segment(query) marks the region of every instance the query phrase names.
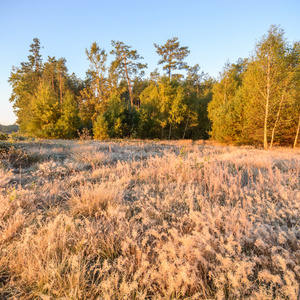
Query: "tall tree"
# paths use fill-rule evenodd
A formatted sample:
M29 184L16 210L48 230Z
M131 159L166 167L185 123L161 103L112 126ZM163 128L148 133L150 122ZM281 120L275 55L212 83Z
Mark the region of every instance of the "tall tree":
M82 89L82 82L73 74L69 76L66 64L66 60L62 58L58 60L54 57L48 57L48 61L43 64L40 52L40 43L38 39L34 39L33 43L30 46L30 52L27 62L22 62L20 67L17 68L13 67L9 81L12 86L13 90L10 100L13 104L16 113L18 118L18 123L22 132L41 137L74 137L75 127L79 126L77 97Z
M130 100L130 105L133 106L134 102L133 94L132 83L135 77L144 75L143 68L147 68L147 64L143 64L138 61L144 58L138 54L137 50L131 50L132 47L124 44L123 42L113 40L111 43L114 48L110 53L115 55L115 59L112 63L112 69L115 70L122 79L126 80L128 87L129 94Z
M158 84L152 81L143 91L140 95L140 99L139 118L139 137L144 138L150 138L159 137L160 131L159 129L161 116L160 109L160 105L161 103L159 95L159 89Z
M59 110L59 99L49 83L45 83L41 82L36 90L34 97L34 101L32 101L32 113L29 119L29 125L26 132L39 137L56 137L55 127L60 115Z
M20 130L26 132L29 124L30 118L32 114L32 102L34 101L34 97L35 91L40 83L41 75L42 58L40 52L40 43L39 39L35 38L30 46L30 48L27 62L22 62L20 67L13 67L10 76L8 80L12 87L12 92L11 96L9 100L13 105L14 110L17 117L17 122L20 126Z
M155 43L154 44L157 54L162 57L161 58L158 63L159 64L164 64L163 69L167 71L167 74L170 79L171 77L171 71L179 69L179 70L187 68L187 64L183 61L189 54L190 52L187 47L181 47L177 37L173 37L175 38L169 39L167 40L166 44L162 45L161 46Z
M33 42L30 46L31 49L28 51L31 53L28 57L29 63L33 70L34 71L38 73L41 71L42 61L42 57L40 53L41 46L40 45L40 41L38 38L34 38L33 41Z
M64 97L62 114L61 112L60 117L57 121L55 125L56 132L56 136L60 138L72 138L76 137L80 122L77 102L75 101L75 97L74 93L70 90L68 89L65 94Z
M90 48L90 50L86 49L86 54L88 59L90 63L90 67L87 72L87 75L90 81L93 94L99 104L103 104L107 97L108 88L107 83L106 75L107 67L106 68L107 55L104 49L101 49L95 41Z
M192 67L188 67L187 70L188 72L186 80L188 84L196 90L197 94L199 94L200 90L200 85L205 75L203 71L200 73L199 73L201 68L200 67L197 63L196 65Z
M211 136L216 139L223 142L236 142L237 139L239 139L238 134L239 133L238 126L236 128L232 128L233 124L235 124L238 122L235 122L236 118L234 114L236 112L232 108L235 101L236 96L237 92L240 87L242 83L242 76L246 65L246 61L239 59L237 63L235 64L226 63L222 72L221 72L219 81L215 83L212 90L213 94L212 101L208 105L207 112L208 110L208 116L212 123L212 129L210 133Z
M287 94L291 80L291 66L289 62L289 48L284 35L284 31L277 26L272 25L270 28L267 35L264 35L256 45L254 54L250 61L249 65L244 77L243 84L243 93L246 100L247 98L247 107L250 109L246 109L247 116L248 128L255 128L257 136L253 139L257 141L262 137L264 149L268 149L269 145L273 146L274 137L278 122L282 112L283 103L287 98Z
M294 149L298 143L298 139L300 130L300 42L296 42L293 46L292 52L294 65L294 76L293 81L296 83L294 87L294 92L293 96L294 102L293 108L293 113L295 121L296 127L293 145Z
M91 45L90 49L86 49L86 53L89 64L89 68L86 73L87 77L85 87L81 92L80 99L80 112L83 122L87 127L89 123L96 121L98 115L103 114L107 108L107 102L109 98L111 92L107 77L106 76L107 69L106 64L107 58L107 54L103 48L102 50L96 42L95 42Z
M51 83L51 86L54 92L56 89L57 65L57 61L55 57L52 57L48 56L48 60L45 64L44 62L43 71L43 80L48 82Z
M66 66L66 59L64 58L60 58L57 62L57 70L59 86L60 104L60 109L62 113L63 107L63 94L66 88L66 84L67 74L68 70Z

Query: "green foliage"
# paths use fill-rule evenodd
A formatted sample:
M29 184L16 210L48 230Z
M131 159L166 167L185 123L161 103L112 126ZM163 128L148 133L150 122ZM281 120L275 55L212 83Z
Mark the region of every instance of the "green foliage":
M97 119L96 128L99 126L99 129L104 135L108 134L110 138L118 138L131 137L132 135L136 135L137 128L138 124L138 115L137 111L135 107L129 106L125 101L121 99L120 95L113 94L108 103L108 108L101 118Z
M209 120L205 118L206 112L205 108L210 99L202 82L204 74L198 65L189 68L183 60L189 53L188 47L181 47L176 37L163 46L157 46L157 53L161 51L162 59L160 63L165 64L164 69L168 70L169 76L160 76L157 70L151 73L151 79L143 79L144 70L148 66L140 62L142 58L137 51L119 41L112 41L113 50L109 53L115 56L109 68L106 67L107 55L106 51L100 48L96 42L91 45L90 49L86 49L86 54L90 64L85 82L76 78L75 74L69 75L65 58L49 57L43 65L39 52L40 48L39 40L35 39L30 51L28 62L22 63L20 68L14 68L9 81L14 89L10 100L14 106L21 132L33 136L41 138L73 138L81 134L83 127L93 131L94 138L100 139L115 138L167 138L172 139L198 137L206 136L209 128ZM171 71L184 68L188 70L187 80L183 80L181 75L170 76ZM172 52L168 58L165 54L166 48Z
M57 60L55 57L48 57L48 61L42 65L42 58L40 54L40 43L38 39L34 39L34 43L31 45L30 54L28 57L28 62L21 63L21 67L17 68L13 68L9 81L12 86L13 91L10 100L13 104L16 114L18 118L17 123L19 124L21 132L27 134L37 137L46 138L71 138L76 136L76 132L80 124L78 107L76 97L82 88L80 82L73 73L69 77L65 59L61 58Z
M139 137L144 138L149 138L158 137L160 133L159 127L160 125L160 104L159 89L157 84L152 83L147 87L146 87L140 95L139 121L138 133Z
M210 135L215 139L222 142L232 143L233 142L240 143L241 135L240 137L241 132L240 128L242 125L243 116L241 114L243 111L243 102L238 94L239 89L242 83L243 72L247 65L246 60L240 60L235 64L226 64L220 77L220 81L215 84L212 91L213 93L212 101L207 106L208 116L212 123L212 128Z
M10 136L6 133L4 133L0 132L0 140L7 140L9 137Z
M220 141L238 144L252 144L263 145L265 149L270 148L275 144L280 145L292 145L296 146L300 127L299 109L300 55L299 43L289 45L284 36L284 32L280 27L272 25L266 34L256 44L252 57L245 61L240 60L235 64L227 64L218 83L213 87L213 98L208 107L208 115L212 123L211 136Z
M177 37L170 39L163 45L154 44L157 53L160 57L158 64L162 66L167 75L161 76L157 69L150 73L150 78L143 80L144 70L148 65L141 62L142 56L130 46L120 41L112 41L113 48L110 52L114 57L109 67L105 66L109 55L95 42L86 51L89 67L84 81L77 78L75 74L69 75L65 58L49 57L44 64L40 53L40 40L34 39L31 45L27 62L22 62L20 67L13 67L9 80L12 87L11 101L14 108L21 133L42 138L75 138L82 129L93 130L94 137L98 139L117 138L206 139L210 136L219 141L236 144L252 144L263 145L266 149L275 145L297 145L300 131L300 106L299 102L300 88L300 42L288 44L280 27L272 25L269 30L256 44L252 56L248 59L239 59L234 65L227 62L217 82L203 72L198 64L189 67L184 60L190 53L187 47L182 47ZM187 72L178 74L173 72L183 69Z
M117 41L112 41L112 46L115 48L111 52L111 54L115 55L115 59L112 63L111 68L118 76L120 78L126 81L129 94L130 104L132 107L134 104L133 92L132 85L132 81L139 77L144 76L144 68L147 68L147 64L144 64L138 61L144 58L138 54L137 50L131 50L132 47L124 44L123 42Z
M99 115L94 123L93 127L94 139L105 140L109 138L109 130L108 123L103 115Z
M78 107L73 94L69 91L67 91L64 97L64 100L61 114L56 124L57 135L61 138L73 138L77 136L77 131L79 127L80 122L79 115Z
M59 99L57 95L47 83L41 83L38 87L34 98L32 102L32 110L30 123L28 125L27 132L34 135L38 137L45 137L50 138L56 136L56 124L59 118L60 113L59 104Z
M167 71L167 74L170 79L171 77L171 71L179 69L179 70L187 68L187 64L183 61L188 55L190 52L187 47L180 47L180 42L179 42L177 37L175 37L171 39L168 39L165 45L159 46L160 45L154 43L154 45L156 49L157 54L161 56L161 58L158 63L159 64L164 64L164 65L163 69Z
M30 45L30 50L28 50L32 53L28 57L28 62L23 62L19 68L13 66L10 76L8 80L12 87L12 92L11 96L9 100L13 103L13 107L16 115L18 119L18 123L20 126L20 130L24 132L28 132L28 126L30 125L32 114L32 104L35 92L39 84L41 77L41 57L39 53L40 47L40 43L38 39L34 39L34 43Z
M99 113L105 113L107 103L109 96L108 83L108 79L105 77L107 69L106 64L107 58L107 54L104 49L101 49L95 41L91 46L90 50L86 49L86 54L90 64L89 68L86 73L87 73L87 77L86 86L81 92L82 99L84 100L82 104L82 116L85 122L94 121Z

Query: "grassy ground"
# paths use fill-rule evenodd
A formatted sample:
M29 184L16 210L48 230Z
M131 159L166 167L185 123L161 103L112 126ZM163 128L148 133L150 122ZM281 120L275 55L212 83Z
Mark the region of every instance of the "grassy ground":
M299 299L300 269L300 151L284 149L267 151L251 148L224 147L188 141L180 142L155 142L135 141L129 142L63 141L16 141L14 148L0 147L0 299L7 299L295 299Z

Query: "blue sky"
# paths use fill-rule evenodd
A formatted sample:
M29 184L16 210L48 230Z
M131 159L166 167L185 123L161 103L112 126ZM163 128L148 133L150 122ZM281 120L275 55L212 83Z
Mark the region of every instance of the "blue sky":
M159 58L152 43L163 44L170 38L177 36L182 46L188 46L191 52L186 61L191 65L198 63L203 71L216 78L227 61L234 62L240 57L248 57L254 48L255 42L267 32L271 24L280 25L285 31L287 40L291 42L300 41L300 20L299 16L300 0L254 0L250 1L190 0L109 0L103 1L54 0L50 1L38 0L0 0L0 36L1 40L0 55L0 124L12 124L16 120L11 104L8 100L11 93L11 88L7 81L13 66L20 66L21 62L26 61L29 53L29 46L35 37L39 38L43 47L41 53L45 62L49 54L57 58L66 57L68 70L84 80L88 64L86 59L85 50L95 41L108 52L111 50L111 40L120 40L136 49L144 57L144 61L148 64L148 73L156 69Z

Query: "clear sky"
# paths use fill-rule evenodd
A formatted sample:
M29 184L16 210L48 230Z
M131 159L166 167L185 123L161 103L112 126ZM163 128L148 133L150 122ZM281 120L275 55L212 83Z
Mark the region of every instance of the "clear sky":
M191 53L186 60L189 65L194 65L198 63L203 71L216 78L227 61L234 62L240 57L248 57L253 49L256 41L264 35L272 24L279 25L285 30L287 40L291 42L300 41L300 0L239 0L235 1L219 0L89 0L82 1L76 0L0 0L0 36L1 40L0 55L0 124L13 124L16 119L9 99L11 92L11 88L7 81L13 66L20 66L21 62L26 61L29 54L29 46L35 36L41 41L43 61L47 60L48 55L58 58L62 57L66 58L69 74L73 72L80 78L84 79L88 64L84 51L95 41L108 52L111 50L111 40L120 40L136 49L144 57L144 61L148 64L148 74L156 68L158 59L153 43L163 44L170 38L177 36L182 46L188 46Z

